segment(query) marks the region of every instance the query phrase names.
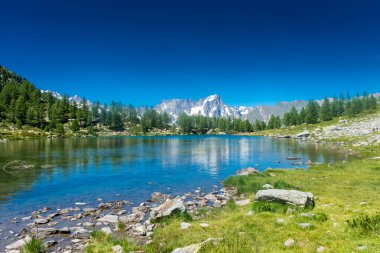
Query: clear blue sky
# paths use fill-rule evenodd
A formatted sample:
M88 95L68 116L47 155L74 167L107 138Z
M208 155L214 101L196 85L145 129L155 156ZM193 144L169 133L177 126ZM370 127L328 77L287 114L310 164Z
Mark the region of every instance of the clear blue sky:
M284 100L319 98L345 92L380 91L380 1L328 1L282 0L220 1L195 0L189 1L147 1L47 0L43 1L17 0L8 1L4 0L0 2L0 64L26 77L40 88L54 90L71 95L77 94L90 99L108 103L113 100L140 105L153 105L165 98L197 98L216 93L221 95L226 104L239 105L266 104Z

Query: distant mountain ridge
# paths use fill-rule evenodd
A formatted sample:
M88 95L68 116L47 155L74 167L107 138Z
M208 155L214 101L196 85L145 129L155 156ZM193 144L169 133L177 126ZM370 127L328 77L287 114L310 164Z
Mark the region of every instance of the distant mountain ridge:
M298 110L307 105L307 101L302 100L298 100L290 102L280 102L272 106L257 106L253 107L245 106L229 106L224 103L219 95L214 94L196 101L189 99L174 99L164 100L159 104L154 107L154 109L161 113L166 112L173 117L174 121L178 117L180 113L185 113L189 115L199 115L211 117L229 117L247 119L252 122L256 120L268 121L271 115L280 116L282 117L285 112L289 111L293 106Z

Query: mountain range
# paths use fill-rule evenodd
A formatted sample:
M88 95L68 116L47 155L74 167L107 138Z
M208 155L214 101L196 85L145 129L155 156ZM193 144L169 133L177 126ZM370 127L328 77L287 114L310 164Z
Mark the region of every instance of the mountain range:
M225 104L222 100L220 96L215 94L195 101L190 99L174 99L164 100L153 108L160 113L167 112L175 120L181 112L190 115L201 115L211 117L229 117L247 119L251 122L253 122L257 119L267 122L271 115L280 116L282 117L285 112L289 111L293 106L298 110L307 105L307 101L302 100L298 100L290 102L280 102L274 105L268 106L257 106L253 107L245 106L230 106Z
M280 102L274 105L244 106L230 106L225 104L220 96L216 94L195 101L191 99L169 99L165 100L153 107L157 112L162 113L167 112L171 117L174 123L181 113L185 113L188 115L200 115L210 117L223 117L240 118L245 120L247 119L252 123L256 120L260 120L266 122L268 122L271 115L282 117L286 112L290 111L293 106L298 110L300 110L307 105L308 101L304 100L298 100L287 102ZM69 100L80 104L83 99L79 96L76 95L68 98ZM148 107L144 106L136 107L137 112L141 116ZM47 90L43 90L42 92L52 92L53 96L60 99L63 98L61 94ZM374 97L380 97L380 93L374 93ZM88 105L92 105L92 101L87 101ZM324 100L317 100L320 105Z

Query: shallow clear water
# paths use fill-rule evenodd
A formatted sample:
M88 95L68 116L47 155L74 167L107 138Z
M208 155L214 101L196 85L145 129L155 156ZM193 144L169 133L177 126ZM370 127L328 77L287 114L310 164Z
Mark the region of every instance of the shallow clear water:
M153 190L173 194L179 194L191 191L198 187L210 188L214 184L218 184L227 177L234 174L236 170L250 166L264 171L267 167L278 168L294 168L286 158L290 156L300 157L304 162L310 159L315 162L329 162L346 159L342 155L318 145L304 143L292 140L261 137L222 136L183 136L179 137L108 137L53 140L39 140L17 141L0 144L0 222L15 216L30 215L30 212L44 206L55 208L73 206L75 202L96 203L97 197L106 201L118 199L129 200L135 203L148 199ZM3 166L14 160L21 160L34 167L23 168L8 165L3 171ZM43 165L53 165L53 168L47 168Z

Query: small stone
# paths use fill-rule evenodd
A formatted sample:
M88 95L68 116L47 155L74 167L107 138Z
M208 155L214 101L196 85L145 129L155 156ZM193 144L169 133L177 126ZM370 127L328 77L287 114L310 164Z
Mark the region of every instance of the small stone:
M64 227L64 228L59 229L59 233L62 234L70 234L71 231L70 230L68 227Z
M312 218L316 217L316 215L311 213L301 213L300 215L301 217Z
M79 243L83 240L79 239L75 239L71 240L73 243Z
M57 244L58 242L54 240L49 240L44 243L45 248L48 248L53 246Z
M123 215L127 213L127 210L121 210L117 212L117 215Z
M45 224L49 222L49 220L44 218L40 218L42 219L35 219L34 222L36 224Z
M95 208L83 208L83 211L86 213L90 213L95 212L98 210Z
M182 222L180 226L181 226L181 229L187 229L192 225L190 223Z
M199 225L204 228L209 227L209 224L205 223L200 223Z
M89 231L83 228L80 229L74 232L73 237L77 239L87 239L91 236L90 235Z
M236 175L241 176L249 175L251 174L260 173L257 169L250 167L248 168L247 168L236 171Z
M85 227L92 227L95 225L93 223L89 222L84 222L83 225Z
M248 204L250 203L250 199L244 199L246 200L235 201L235 204L239 206L249 205Z
M149 199L153 202L165 201L165 200L170 198L170 196L159 192L153 192L151 195L151 199Z
M283 224L284 223L284 219L281 218L277 218L276 221L277 224Z
M114 253L123 253L124 252L122 246L118 245L117 245L115 246L114 246L111 248L113 252Z
M284 246L287 247L291 247L295 245L295 240L290 238L291 239L289 239L284 242Z
M368 205L368 203L366 202L361 202L360 201L359 206Z
M254 214L254 212L253 211L249 211L246 215L245 213L245 216L250 216Z
M50 214L49 213L48 218L52 219L60 215L59 213L51 213L53 214Z
M32 219L32 216L29 216L21 218L22 221L27 221Z
M363 251L367 250L367 246L365 245L360 245L362 246L358 246L357 248L359 251Z
M299 223L298 226L303 229L308 229L313 228L313 225L309 223Z
M113 233L111 229L112 228L107 227L103 227L102 229L101 227L101 231L108 235L112 235Z
M321 246L317 248L316 252L319 253L325 252L326 248L323 246Z
M272 185L268 184L264 184L261 188L264 190L273 189L274 187Z
M119 217L116 215L107 215L103 216L104 217L98 219L98 221L103 222L111 223L115 224L119 222Z
M21 251L17 250L9 250L11 251L7 251L7 253L21 253Z

